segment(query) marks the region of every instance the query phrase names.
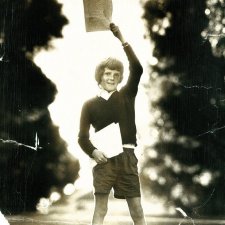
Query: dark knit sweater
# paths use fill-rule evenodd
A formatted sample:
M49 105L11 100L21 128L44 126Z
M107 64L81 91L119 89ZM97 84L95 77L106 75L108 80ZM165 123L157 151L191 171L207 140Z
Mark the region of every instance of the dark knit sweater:
M101 97L95 97L91 99L84 103L81 114L80 123L80 129L78 137L78 142L83 151L91 157L92 157L92 153L95 148L89 139L89 130L91 125L95 128L95 132L99 131L112 123L119 123L122 141L123 144L132 144L136 145L136 136L135 113L135 98L138 90L138 86L143 70L141 65L135 54L129 45L123 48L127 56L129 63L129 76L126 85L121 88L120 91L116 91L112 94L108 100L106 100Z

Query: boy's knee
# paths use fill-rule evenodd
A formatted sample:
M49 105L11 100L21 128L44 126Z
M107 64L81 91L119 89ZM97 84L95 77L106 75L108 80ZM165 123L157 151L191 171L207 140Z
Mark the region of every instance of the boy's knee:
M104 209L103 207L100 213L101 216L104 217L105 217L106 213L107 215L108 208L106 206Z
M143 210L141 207L139 208L138 208L130 210L130 213L133 220L136 221L137 219L137 221L142 219L144 217Z
M99 206L101 207L97 207L95 210L95 213L97 216L102 218L105 217L106 213L107 214L108 209L109 208L105 207Z

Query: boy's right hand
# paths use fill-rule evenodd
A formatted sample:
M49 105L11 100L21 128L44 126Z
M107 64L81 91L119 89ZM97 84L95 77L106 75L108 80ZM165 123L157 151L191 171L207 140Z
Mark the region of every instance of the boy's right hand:
M107 162L107 157L106 156L102 151L95 149L92 154L92 156L93 156L95 161L96 161L97 164L102 164Z

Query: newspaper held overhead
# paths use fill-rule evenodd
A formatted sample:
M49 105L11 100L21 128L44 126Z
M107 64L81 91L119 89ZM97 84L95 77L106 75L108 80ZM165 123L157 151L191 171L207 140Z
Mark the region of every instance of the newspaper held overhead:
M87 32L102 31L109 30L109 24L111 23L112 15L112 11L113 7L112 4L112 0L83 0L84 9L84 13L86 30Z

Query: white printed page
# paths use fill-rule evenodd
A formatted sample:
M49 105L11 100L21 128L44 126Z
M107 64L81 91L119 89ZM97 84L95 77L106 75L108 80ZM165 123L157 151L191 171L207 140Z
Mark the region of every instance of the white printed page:
M105 153L108 158L110 158L119 154L123 152L122 141L120 131L119 124L111 123L113 124L111 124L99 131L95 133L91 134L90 140L97 149Z
M111 23L112 15L112 0L83 0L84 9L84 13L86 30L87 32L91 32L100 31L109 30L109 24Z

